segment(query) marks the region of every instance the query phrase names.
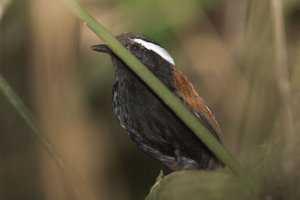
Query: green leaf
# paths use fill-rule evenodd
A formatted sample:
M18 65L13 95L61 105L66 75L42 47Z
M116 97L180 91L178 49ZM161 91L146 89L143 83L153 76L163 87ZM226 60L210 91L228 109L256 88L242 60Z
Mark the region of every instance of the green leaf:
M200 170L191 170L187 171L183 171L171 173L170 175L163 177L160 175L151 190L149 194L146 198L146 200L212 200L216 200L233 199L237 200L254 199L254 194L250 192L235 175L227 171L223 170L214 171Z

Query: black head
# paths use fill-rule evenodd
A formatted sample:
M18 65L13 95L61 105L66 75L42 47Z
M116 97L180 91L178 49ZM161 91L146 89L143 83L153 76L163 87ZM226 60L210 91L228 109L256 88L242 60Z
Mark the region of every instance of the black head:
M158 77L161 81L170 83L169 80L172 76L172 67L174 66L174 62L172 58L166 50L164 49L157 43L143 34L135 33L124 33L116 37L127 49L141 61L144 65L148 67L148 69ZM110 54L112 57L114 65L116 69L121 67L126 66L110 49L107 45L103 44L98 45L91 46L92 50L93 50Z

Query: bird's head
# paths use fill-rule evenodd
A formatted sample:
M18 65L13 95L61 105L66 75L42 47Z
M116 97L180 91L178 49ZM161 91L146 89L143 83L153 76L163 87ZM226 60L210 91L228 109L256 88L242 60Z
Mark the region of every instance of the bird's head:
M161 80L164 82L172 76L172 69L174 65L174 61L168 52L157 43L148 37L142 34L136 33L124 33L116 37L130 52L134 55L153 73ZM100 45L95 45L90 48L95 51L111 54L115 68L121 67L125 65L111 50L106 44L98 44Z

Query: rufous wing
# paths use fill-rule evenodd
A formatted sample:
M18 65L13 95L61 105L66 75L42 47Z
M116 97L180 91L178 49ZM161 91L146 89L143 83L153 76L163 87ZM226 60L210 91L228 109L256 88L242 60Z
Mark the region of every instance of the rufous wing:
M179 70L174 67L173 73L174 87L176 88L176 92L178 96L182 98L184 102L188 107L197 117L210 131L215 136L222 142L223 138L221 130L219 125L214 115L204 101L197 92L195 88L185 76Z

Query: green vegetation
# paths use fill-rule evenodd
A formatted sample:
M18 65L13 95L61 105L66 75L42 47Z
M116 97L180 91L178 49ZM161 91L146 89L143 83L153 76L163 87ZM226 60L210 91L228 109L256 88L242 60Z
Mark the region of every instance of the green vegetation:
M140 1L125 0L103 1L87 1L81 6L93 14L88 14L72 1L68 1L75 12L85 23L80 23L61 0L48 2L33 0L30 4L14 0L0 1L0 162L0 199L40 199L45 197L55 199L88 199L90 195L97 199L156 199L160 200L175 199L299 199L299 155L300 103L300 42L299 37L300 2L295 0L244 1L190 0L184 2L177 0L171 2L158 0ZM107 57L88 51L90 46L98 43L98 38L91 34L91 29L99 36L164 100L228 167L228 169L213 171L191 171L168 173L164 166L141 153L128 139L111 114L111 93L113 70ZM224 132L226 150L218 144L169 91L113 38L92 16L115 35L128 31L142 32L152 37L168 49L174 58L177 65L192 81L214 112ZM54 165L52 160L40 150L32 133L39 139L38 143L43 145L58 164ZM155 183L155 178L161 168L167 176L160 174ZM25 103L32 110L37 120L33 118ZM232 153L245 169L228 153Z

